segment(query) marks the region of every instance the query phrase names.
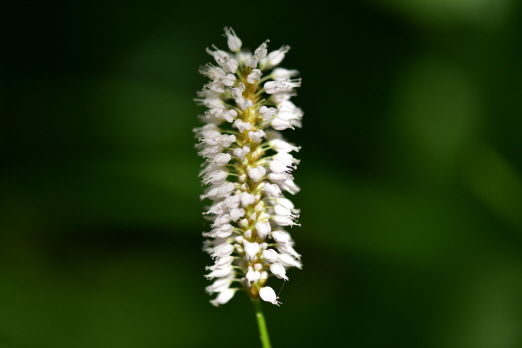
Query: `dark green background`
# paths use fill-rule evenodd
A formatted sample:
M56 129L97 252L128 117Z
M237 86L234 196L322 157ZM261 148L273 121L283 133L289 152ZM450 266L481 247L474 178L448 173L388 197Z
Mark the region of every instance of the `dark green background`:
M0 69L0 348L95 348L258 347L257 329L251 305L242 292L224 307L213 308L205 291L204 267L211 261L201 250L203 223L198 159L191 129L198 126L196 115L204 111L191 100L206 81L196 70L211 59L203 50L213 43L224 49L223 27L232 25L247 47L254 49L267 38L271 50L288 43L292 48L281 66L302 71L303 84L295 101L305 112L303 129L284 134L302 148L295 182L303 188L293 202L302 209L301 226L291 230L304 263L304 270L292 270L281 294L282 307L264 306L274 347L518 348L522 346L522 162L521 150L522 81L522 10L516 0L422 0L319 2L145 1L14 1L4 6ZM278 292L282 282L274 279L271 284Z

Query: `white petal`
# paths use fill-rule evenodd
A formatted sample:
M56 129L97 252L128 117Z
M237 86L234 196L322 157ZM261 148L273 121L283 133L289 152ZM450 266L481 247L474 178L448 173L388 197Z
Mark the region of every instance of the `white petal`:
M271 263L277 261L278 255L278 254L275 250L271 249L268 249L263 251L262 255L265 260Z
M252 124L248 122L244 122L238 119L234 122L233 126L236 128L238 128L239 132L245 132L243 131L248 130L252 129Z
M228 197L230 194L234 189L234 184L230 182L226 183L221 186L217 196L223 198Z
M265 184L264 189L265 193L270 197L275 198L277 197L281 197L282 194L280 188L275 184Z
M251 131L248 133L248 137L252 139L253 141L257 143L261 142L261 138L265 137L266 135L266 134L263 130L259 130L257 131Z
M245 212L246 211L242 208L235 208L230 211L230 216L232 221L235 221L244 216Z
M286 207L282 205L279 204L274 207L274 212L276 215L287 216L292 216L292 214L290 210Z
M242 43L235 33L232 28L224 28L227 39L227 43L229 48L232 52L239 52L241 49Z
M284 266L279 263L274 263L270 265L270 269L273 274L278 278L281 279L288 280L288 278L286 275L286 271L284 267Z
M217 165L222 166L226 165L231 159L231 155L227 153L220 153L222 154L218 154L214 159L214 161Z
M253 260L256 256L257 254L260 250L260 246L259 244L255 242L251 243L247 241L244 241L244 250L246 254L245 257L248 260Z
M301 257L294 249L290 243L279 243L277 244L277 248L281 253L286 254L288 254L298 259Z
M221 291L216 298L216 299L210 301L214 306L218 306L222 304L226 304L234 295L236 290L234 289L226 289L222 291Z
M271 227L269 222L257 222L255 225L257 232L258 236L263 239L265 239L268 234L271 230Z
M284 233L279 231L272 231L271 234L272 237L276 242L281 243L290 243L290 240L287 234Z
M265 58L267 55L267 44L268 40L263 43L254 51L254 55L259 59Z
M255 201L255 196L246 192L242 192L240 198L241 196L241 204L243 208L245 208L249 205L254 203Z
M230 264L229 266L219 267L215 268L212 272L205 276L209 279L225 277L229 275L232 272L233 268Z
M214 248L214 252L211 255L212 258L229 256L234 250L234 246L230 244L220 244Z
M258 167L248 169L248 176L255 182L259 182L261 179L266 173L266 169L262 166L256 166Z
M277 301L277 297L274 291L271 287L262 287L259 292L260 298L264 301L269 302L275 305L276 305L280 306L281 302Z
M289 199L285 198L281 198L277 200L277 202L278 204L283 206L290 210L290 211L297 212L299 211L294 208L294 205Z
M231 209L238 207L240 202L240 196L238 195L233 195L235 196L230 196L228 197L223 201L224 205Z
M282 253L283 254L279 254L278 259L279 262L286 267L296 267L300 269L302 268L302 263L294 258L294 257L288 254Z
M275 69L274 69L271 75L271 77L275 80L281 81L284 80L288 79L300 73L296 70L289 70L282 68L277 68Z
M250 84L252 84L259 80L262 75L261 71L258 69L253 69L251 73L251 74L248 75L247 80Z
M256 282L260 279L261 275L259 271L255 271L252 269L246 273L245 277L250 283Z
M235 135L228 135L224 134L226 135L222 135L220 139L220 142L223 147L228 147L233 143L237 140L236 139ZM233 111L235 110L230 110Z
M221 292L229 288L230 285L232 281L232 279L228 278L221 278L214 281L214 283L209 286L208 285L205 289L208 293L213 294L211 293Z
M224 238L228 237L232 234L233 230L233 226L227 223L222 225L217 228L213 229L209 234L209 236L214 237Z
M290 226L297 225L292 218L291 218L287 216L277 215L273 217L274 222L276 223L280 226Z
M224 85L229 87L233 86L236 79L236 76L233 74L227 74L222 80Z
M277 160L274 160L269 163L269 167L272 173L283 173L291 169L292 168L288 168L286 164L282 162Z
M285 53L287 53L290 48L289 46L282 46L281 48L270 53L267 57L269 65L270 65L274 66L279 64L284 58L285 57Z
M288 180L289 176L289 174L285 173L271 173L268 175L268 179L275 183L282 184Z

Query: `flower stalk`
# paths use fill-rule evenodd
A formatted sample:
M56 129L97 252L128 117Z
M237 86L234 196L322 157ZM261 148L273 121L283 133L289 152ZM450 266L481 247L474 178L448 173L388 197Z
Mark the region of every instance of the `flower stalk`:
M260 336L261 343L263 348L271 348L271 346L268 332L261 304L259 298L254 298L256 299L252 299L252 301L254 305L256 318L257 320Z

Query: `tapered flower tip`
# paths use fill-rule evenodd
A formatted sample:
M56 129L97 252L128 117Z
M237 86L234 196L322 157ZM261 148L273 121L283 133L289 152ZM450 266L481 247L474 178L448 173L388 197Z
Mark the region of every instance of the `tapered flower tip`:
M277 302L277 297L274 291L271 287L264 287L260 289L259 294L262 300L273 304L278 306L282 303L278 301Z

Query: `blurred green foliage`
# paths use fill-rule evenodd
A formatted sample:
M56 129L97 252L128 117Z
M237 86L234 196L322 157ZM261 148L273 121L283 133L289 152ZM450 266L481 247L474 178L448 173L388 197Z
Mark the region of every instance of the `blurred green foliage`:
M296 182L303 188L294 201L302 210L301 227L292 230L306 267L301 271L293 271L281 294L282 307L264 306L274 347L516 348L522 346L522 167L520 136L522 122L521 5L513 0L433 0L361 1L306 3L299 1L234 4L215 2L134 1L83 1L13 2L1 12L7 16L0 75L0 157L0 348L80 348L255 347L258 343L254 314L247 297L239 294L228 305L215 309L208 302L204 268L210 261L202 251L201 187L197 175L201 161L196 155L191 129L198 126L196 115L202 112L192 100L205 81L196 70L211 59L203 49L213 44L226 47L221 28L232 25L247 47L254 48L267 37L271 48L293 46L282 66L301 70L304 83L295 102L305 110L304 129L285 134L302 148Z

